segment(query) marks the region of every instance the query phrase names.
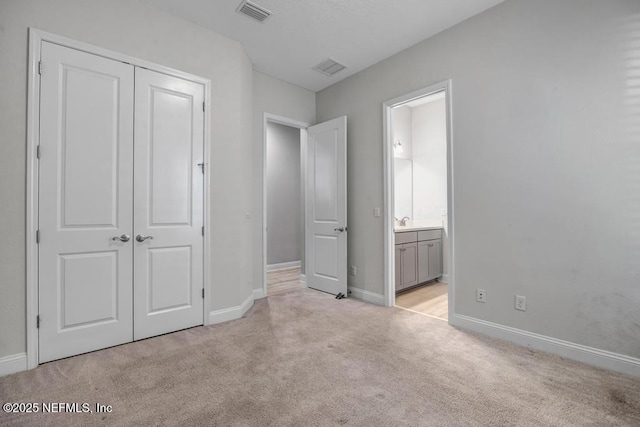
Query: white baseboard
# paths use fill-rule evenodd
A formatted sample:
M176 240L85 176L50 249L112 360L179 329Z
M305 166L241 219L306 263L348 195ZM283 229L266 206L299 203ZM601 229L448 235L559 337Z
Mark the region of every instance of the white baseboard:
M263 289L262 288L260 289L254 289L253 292L253 299L256 300L264 298L266 296Z
M453 326L469 330L538 350L554 354L598 367L607 369L629 375L640 377L640 359L574 343L510 327L459 314L455 314L449 318L449 323Z
M304 283L306 286L306 274L301 274L300 277L300 282Z
M369 303L377 305L384 306L384 296L380 294L375 293L368 291L353 287L348 287L348 291L350 292L350 296L363 301Z
M209 325L225 322L238 319L242 317L252 306L254 302L254 296L252 292L241 304L237 306L210 312L209 317Z
M18 354L10 355L8 356L0 357L0 377L19 372L27 370L27 357L26 353L20 353Z
M267 272L272 271L291 268L301 267L301 261L297 260L299 261L284 262L286 263L271 264L266 266Z

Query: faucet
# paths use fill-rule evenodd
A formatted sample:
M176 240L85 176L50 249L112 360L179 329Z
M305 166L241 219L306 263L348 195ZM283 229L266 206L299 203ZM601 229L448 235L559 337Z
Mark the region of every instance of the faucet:
M400 221L400 225L403 226L407 226L406 221L410 219L411 218L404 216L406 217L403 217Z

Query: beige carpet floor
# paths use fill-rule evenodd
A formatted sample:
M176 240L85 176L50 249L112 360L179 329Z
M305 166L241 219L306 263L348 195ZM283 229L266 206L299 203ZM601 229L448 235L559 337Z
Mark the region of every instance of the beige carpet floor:
M572 426L640 426L640 379L628 377L453 328L443 321L397 308L382 308L350 299L337 300L327 294L305 289L259 300L243 319L208 327L200 327L42 365L36 369L0 378L0 401L5 402L96 402L114 406L111 414L0 414L1 425L122 425L317 426L345 425L368 426Z

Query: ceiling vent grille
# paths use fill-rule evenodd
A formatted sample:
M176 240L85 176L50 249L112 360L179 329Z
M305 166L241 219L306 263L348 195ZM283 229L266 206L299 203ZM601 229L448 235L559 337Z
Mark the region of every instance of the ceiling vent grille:
M348 67L332 59L328 58L312 68L312 69L321 73L328 76L332 76Z
M243 0L240 4L236 10L236 11L256 20L262 22L266 20L272 13L268 10L248 0Z

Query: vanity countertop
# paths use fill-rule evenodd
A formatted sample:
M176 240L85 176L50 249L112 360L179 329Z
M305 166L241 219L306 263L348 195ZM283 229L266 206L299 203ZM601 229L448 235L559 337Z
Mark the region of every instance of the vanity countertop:
M428 230L443 229L444 227L440 224L434 222L430 224L428 223L402 226L398 225L394 226L394 232L404 232L417 231Z

